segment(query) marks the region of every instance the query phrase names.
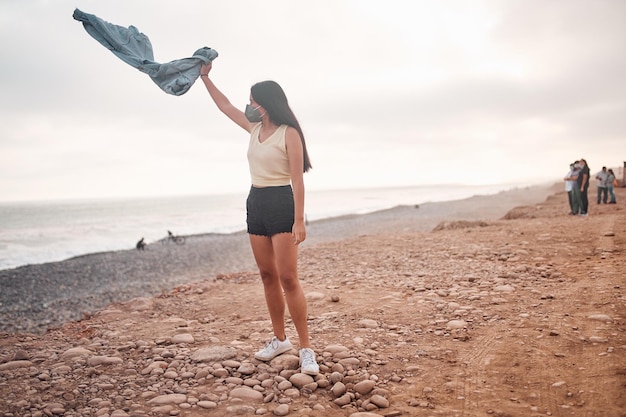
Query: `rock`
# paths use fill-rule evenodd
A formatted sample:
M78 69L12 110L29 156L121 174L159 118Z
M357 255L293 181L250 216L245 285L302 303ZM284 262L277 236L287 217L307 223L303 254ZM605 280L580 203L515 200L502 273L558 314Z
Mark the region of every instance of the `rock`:
M164 395L160 395L151 399L151 400L147 401L147 405L156 405L154 406L173 404L180 404L186 401L187 397L183 394L166 394Z
M254 407L247 405L233 405L227 407L226 410L229 416L230 415L243 415L254 414L256 411Z
M18 361L13 361L2 364L0 364L0 371L4 371L33 366L32 365L34 364L30 361L24 360L16 360Z
M588 340L593 343L607 343L608 341L608 339L603 337L595 336L590 336Z
M292 354L285 353L285 354L280 355L273 359L270 363L272 367L277 368L279 367L285 369L294 370L298 369L300 365L299 362L299 357Z
M74 347L76 348L71 348L67 350L61 354L61 360L68 360L73 359L77 357L89 356L93 354L93 352L89 350L82 347Z
M346 393L346 385L341 382L336 382L331 389L331 393L336 397L340 397Z
M381 408L388 408L390 404L388 400L384 397L380 395L374 395L370 398L370 402L374 404L378 407Z
M241 364L237 369L237 373L238 372L244 375L251 375L256 371L256 367L253 364L249 363L243 363L245 364Z
M251 388L247 387L238 387L233 389L230 393L230 398L237 398L241 399L245 401L249 401L262 402L264 397L262 393Z
M375 382L371 380L366 380L358 383L354 386L354 390L360 394L362 395L366 395L370 393L375 386Z
M329 345L324 348L324 352L328 352L332 355L334 355L341 352L345 352L349 350L348 348L342 345Z
M274 411L274 415L279 416L286 416L289 414L290 410L289 405L285 404L280 404Z
M171 340L174 344L186 343L189 344L194 343L195 341L194 337L190 334L184 333L182 334L178 334L173 336Z
M197 404L198 407L206 409L214 409L218 407L218 404L212 401L199 401Z
M446 328L449 329L460 329L467 328L468 323L463 320L451 320L446 324Z
M603 314L595 314L588 316L588 319L592 320L608 322L612 322L613 321L611 317L607 315Z
M12 359L12 361L23 360L29 360L31 359L29 353L26 351L20 349L16 351Z
M511 285L501 285L494 287L494 289L493 290L497 292L503 292L510 293L515 291L515 287L514 287Z
M360 327L374 329L379 327L379 325L377 321L376 320L368 319L363 319L358 322L359 326Z
M231 360L226 360L222 361L222 366L226 368L237 368L241 366L241 362L236 360Z
M320 292L307 292L305 296L306 299L312 301L318 300L322 300L326 298L326 296L324 293Z
M341 407L346 405L350 404L351 400L351 398L349 394L345 394L340 397L334 400L333 402L337 405Z
M199 362L218 362L222 361L236 357L237 352L234 348L222 346L213 346L211 347L198 349L197 351L193 352L190 358L192 361Z
M290 382L295 386L300 389L304 387L306 385L314 382L314 380L312 376L302 373L296 373L289 378L289 382Z
M331 383L335 384L336 383L343 380L343 374L342 372L338 372L334 371L336 372L332 372L329 379Z
M279 390L284 391L293 387L293 384L288 380L284 380L280 382L279 382L277 387L278 387Z
M98 356L94 356L89 358L87 362L90 366L107 365L114 365L123 363L122 359L120 357Z

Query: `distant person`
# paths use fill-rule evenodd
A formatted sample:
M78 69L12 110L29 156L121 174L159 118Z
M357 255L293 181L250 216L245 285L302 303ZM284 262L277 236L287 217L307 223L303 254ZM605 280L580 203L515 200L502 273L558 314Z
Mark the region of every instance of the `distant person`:
M616 200L614 192L614 188L616 184L616 177L612 169L608 169L607 174L607 191L610 197L609 204L616 204Z
M585 159L579 160L580 170L578 177L578 185L580 189L582 205L580 216L587 216L588 212L588 190L590 182L590 170L588 165Z
M601 200L605 205L607 202L607 182L608 174L607 169L605 166L596 174L595 178L597 181L597 204L601 204Z
M570 210L570 215L574 215L579 213L580 207L580 192L574 193L577 189L577 168L576 166L577 162L570 164L570 169L564 178L565 184L565 190L568 195L568 199Z
M226 96L217 88L209 77L213 64L201 66L201 77L207 90L218 109L250 135L247 153L252 183L247 200L247 230L252 249L261 277L274 335L264 348L255 353L255 358L262 361L269 361L278 355L291 350L292 346L285 333L285 301L298 334L300 347L299 353L301 373L316 375L320 372L315 353L311 348L307 320L307 303L298 278L297 263L298 245L306 239L303 174L311 168L302 129L290 107L283 89L275 81L265 81L254 84L251 88L249 97L250 102L243 111L233 106Z
M139 250L145 250L146 244L144 239L143 237L137 242L136 247L136 249Z

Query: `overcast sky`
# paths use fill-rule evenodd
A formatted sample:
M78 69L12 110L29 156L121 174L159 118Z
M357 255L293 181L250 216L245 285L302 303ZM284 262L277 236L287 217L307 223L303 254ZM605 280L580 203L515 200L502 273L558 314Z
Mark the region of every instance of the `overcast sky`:
M151 39L156 61L163 63L189 56L204 45L218 50L211 78L236 106L248 104L250 85L269 78L281 83L303 128L314 168L305 178L308 189L460 183L465 184L530 183L562 179L571 161L585 156L594 172L603 166L618 167L626 160L626 0L425 1L295 0L232 1L88 0L0 0L0 201L245 192L250 184L246 158L248 135L217 110L199 80L187 94L178 97L165 94L147 76L121 61L87 34L81 23L71 18L75 7L121 26L134 25Z

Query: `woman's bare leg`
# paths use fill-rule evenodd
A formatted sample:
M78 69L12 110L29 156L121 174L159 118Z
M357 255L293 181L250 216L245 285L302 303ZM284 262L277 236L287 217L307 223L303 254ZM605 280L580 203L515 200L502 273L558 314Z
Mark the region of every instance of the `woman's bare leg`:
M297 268L297 257L298 247L294 244L290 233L278 233L271 238L255 235L250 235L251 246L258 266L264 287L266 301L275 336L281 340L285 339L285 326L284 322L285 300L299 337L300 348L310 347L307 319L307 306L305 296L298 279Z
M266 303L270 317L274 334L279 340L284 340L286 336L285 331L284 315L285 311L285 302L276 263L274 257L274 253L271 238L257 235L249 235L252 249L257 264L264 288Z
M273 236L272 240L278 273L282 287L284 291L287 305L293 322L299 337L300 348L309 348L310 344L307 317L307 303L298 277L297 266L298 246L294 244L291 233L281 233Z

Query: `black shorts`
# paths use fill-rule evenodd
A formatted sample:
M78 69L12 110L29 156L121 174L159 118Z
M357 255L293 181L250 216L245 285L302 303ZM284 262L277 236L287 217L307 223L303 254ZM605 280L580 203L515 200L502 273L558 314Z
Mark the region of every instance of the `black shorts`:
M247 232L250 234L270 237L279 233L291 233L294 222L294 201L291 185L283 186L269 187L259 188L251 187L246 203L247 215Z

